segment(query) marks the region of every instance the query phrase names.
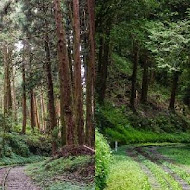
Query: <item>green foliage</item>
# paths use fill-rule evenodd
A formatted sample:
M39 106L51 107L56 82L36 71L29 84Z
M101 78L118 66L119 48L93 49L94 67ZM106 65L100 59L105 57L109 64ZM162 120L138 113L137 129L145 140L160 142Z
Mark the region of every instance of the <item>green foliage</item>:
M70 176L75 174L83 176L83 171L85 174L84 170L88 170L88 166L93 162L94 158L89 156L81 156L79 157L71 157L66 159L64 158L55 159L51 159L41 162L29 165L27 168L27 173L40 185L44 188L47 189L64 189L66 190L70 188L72 190L76 189L76 188L80 189L89 190L93 189L93 184L81 184L82 182L81 183L77 182L76 175L75 178L71 181L73 181L71 186L69 178L67 182L63 182L61 179L56 181L56 183L53 182L55 182L55 178L59 179L59 176ZM89 177L91 176L86 176Z
M106 182L107 176L109 172L111 157L111 151L107 142L103 136L103 135L96 131L96 167L95 165L96 171L95 178L96 190L100 190L104 188L106 186Z
M126 152L125 148L120 148L118 152L114 157L113 163L111 165L111 169L109 175L108 174L107 186L106 190L117 190L115 189L122 190L133 190L138 189L145 190L149 190L151 189L149 184L147 176L144 174L137 162L133 161L133 160L126 156Z
M183 165L190 165L189 155L190 157L189 145L184 145L183 144L173 147L165 146L158 148L158 151L162 154L170 158L176 162Z
M22 164L20 165L31 163L37 162L41 161L45 159L45 157L34 155L29 156L31 157L22 157L18 155L17 156L14 152L13 154L12 152L11 157L4 157L0 158L0 166L11 165L17 165Z
M8 147L9 145L14 153L23 157L28 157L30 154L29 148L24 142L22 138L23 137L15 133L7 133L5 137L6 143L7 141Z
M56 182L58 183L53 183L49 188L48 186L47 190L93 190L95 189L94 186L85 186L75 185L71 183L67 182L63 183L64 182Z
M167 189L169 190L170 188L178 190L181 190L182 189L179 183L175 181L173 177L169 174L167 173L160 167L156 164L148 160L147 160L142 156L140 156L140 158L145 166L147 166L154 175L158 181L161 185L162 189Z
M113 142L116 141L120 142L122 144L138 143L155 142L190 142L190 134L188 133L189 129L189 123L182 117L175 114L165 115L159 115L153 118L149 117L143 117L139 115L132 114L131 115L129 111L128 114L122 112L120 108L115 108L109 104L105 104L104 107L99 110L99 122L98 124L103 133L108 137L109 141Z

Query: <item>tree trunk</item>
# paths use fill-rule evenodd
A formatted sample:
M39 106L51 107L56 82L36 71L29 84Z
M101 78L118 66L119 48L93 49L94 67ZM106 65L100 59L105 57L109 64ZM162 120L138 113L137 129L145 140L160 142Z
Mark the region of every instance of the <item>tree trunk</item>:
M16 95L15 80L16 72L13 66L12 69L12 88L13 102L13 118L16 123L17 121L17 112L16 99Z
M179 73L178 72L174 72L173 77L173 82L172 80L173 85L172 83L171 95L169 107L169 110L174 111L175 109L175 105L176 93L178 85L179 77Z
M94 119L94 106L95 108L94 101L94 92L95 72L95 0L87 0L88 10L89 30L89 53L87 66L87 70L86 89L86 140L89 146L94 147L95 136Z
M39 120L38 107L36 95L34 94L33 98L34 96L34 107L35 119L35 123L39 131L40 131L40 124Z
M149 77L148 72L148 60L145 60L143 64L143 75L142 86L141 99L141 103L145 104L146 102L147 104L148 89L148 75Z
M131 92L130 103L132 109L135 110L135 106L136 92L137 88L136 90L137 73L139 58L139 50L137 46L134 46L134 58L133 67L132 82Z
M34 97L33 88L30 92L30 111L31 125L32 130L34 131L35 125L36 127L35 118L34 103Z
M106 91L106 85L107 81L108 69L109 59L110 41L109 37L106 37L106 38L102 45L102 50L100 47L100 55L98 55L102 57L101 59L99 56L99 70L100 70L98 74L97 89L98 98L98 102L101 104L105 103L104 102Z
M51 70L51 58L50 54L49 39L48 33L46 33L45 38L45 43L46 61L45 66L47 79L48 97L48 109L50 120L50 127L52 131L53 131L56 126L57 128L57 120L55 108L54 95L53 82ZM52 151L53 155L55 154L57 147L55 138L53 135L52 144Z
M71 81L70 77L69 66L68 53L67 49L65 32L62 21L63 20L61 7L60 2L60 0L54 0L55 10L56 29L58 42L58 53L60 82L60 92L61 104L64 116L66 131L66 141L67 145L70 145L74 144L74 126L73 115L72 104L73 106L72 99Z
M24 56L26 55L23 55L22 71L22 113L23 117L22 124L22 133L25 134L26 132L26 127L27 115L26 100L26 81L25 66L25 61L23 60L25 60Z
M46 114L44 102L43 89L41 92L41 103L42 117L42 123L43 127L41 128L43 128L43 132L47 131L46 130L46 125L45 116Z
M4 77L4 112L5 116L11 116L12 106L12 100L11 89L11 85L10 76L11 78L10 69L11 61L12 51L6 44L4 47L4 74L5 72Z
M77 132L78 142L81 146L84 142L84 127L83 108L83 96L82 83L81 70L81 66L80 47L81 47L80 40L80 25L79 6L79 0L73 0L73 20L74 38L74 63L75 61L74 68L74 76L75 74L74 81L75 86L74 88L74 92L75 108L74 106L75 112L75 124L77 128Z

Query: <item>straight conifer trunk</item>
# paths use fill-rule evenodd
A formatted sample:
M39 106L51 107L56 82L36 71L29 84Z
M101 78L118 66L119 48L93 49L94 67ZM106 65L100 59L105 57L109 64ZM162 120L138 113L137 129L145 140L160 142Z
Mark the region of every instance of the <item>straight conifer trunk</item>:
M173 77L172 85L171 92L170 104L169 105L169 110L174 111L175 109L175 105L176 93L178 85L179 77L179 73L178 72L174 72Z
M33 89L31 89L30 92L30 112L31 126L31 127L33 131L36 125L35 120L35 112L34 108L35 110L34 103L34 96Z
M27 115L26 100L26 80L25 65L25 54L23 54L23 58L22 69L22 113L23 117L22 124L22 133L25 134L26 132L26 127Z
M74 106L75 112L75 124L77 128L78 143L81 145L84 143L84 127L83 108L83 99L82 86L81 67L81 63L80 50L81 46L80 41L80 25L79 6L79 0L73 0L73 21L74 39L74 77L74 83L75 85L74 90L74 94L75 108Z
M57 128L57 120L55 108L54 95L53 82L51 70L51 58L50 54L49 39L48 33L46 33L45 38L45 43L46 61L45 65L47 80L48 98L48 109L50 120L50 127L52 131L53 131L56 126ZM55 153L57 148L56 143L54 138L53 136L52 145L52 150L53 156Z
M64 115L64 119L66 130L66 144L69 145L73 145L74 143L74 126L73 115L72 104L73 106L72 99L71 82L69 68L69 64L68 53L66 43L65 29L64 29L62 21L63 19L61 7L60 0L54 0L55 12L56 29L58 42L57 45L58 49L57 50L58 54L59 66L60 86L60 95L61 110L62 118Z
M136 92L136 86L137 76L137 72L139 57L139 52L138 47L135 46L134 49L134 57L133 68L132 81L131 96L130 101L131 107L134 111L135 110L135 106Z
M86 88L86 141L89 146L94 147L95 134L94 121L94 92L95 72L95 37L94 39L95 33L95 1L93 0L87 0L88 11L89 31L89 51L87 67L87 71Z
M142 86L141 99L141 103L145 104L146 102L147 104L148 90L148 75L149 77L148 72L148 60L145 60L143 64L143 75Z
M12 100L11 87L11 83L10 79L11 75L10 70L11 60L12 50L7 46L9 45L4 45L4 49L3 53L4 59L4 74L5 72L4 81L4 114L7 116L11 116L12 108Z

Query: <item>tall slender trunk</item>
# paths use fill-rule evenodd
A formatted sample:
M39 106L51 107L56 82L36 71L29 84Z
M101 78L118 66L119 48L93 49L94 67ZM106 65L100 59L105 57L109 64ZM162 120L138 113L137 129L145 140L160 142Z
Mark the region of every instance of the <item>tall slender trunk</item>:
M34 130L35 126L36 126L35 119L34 103L34 95L33 88L30 92L30 111L31 125L32 130Z
M11 61L12 51L6 44L4 47L3 57L4 55L4 114L7 116L11 116L12 104L12 100L11 87L11 83L10 79L11 75L10 71Z
M58 53L60 82L60 91L61 97L60 95L61 100L61 104L64 116L64 120L66 129L66 141L67 145L73 145L74 143L74 126L73 115L72 104L73 106L72 99L71 81L70 76L69 67L68 52L66 42L65 30L63 26L62 20L63 20L61 7L60 2L60 0L54 0L55 10L55 14L56 28L58 43Z
M93 147L94 145L95 138L94 117L94 109L95 105L94 104L94 92L95 72L95 0L87 0L88 11L89 29L89 51L87 67L87 71L86 88L86 140L89 145Z
M136 90L137 75L137 73L139 58L139 51L138 47L134 45L134 55L133 68L132 81L131 94L130 101L131 107L134 111L135 110L135 106L136 92L137 88Z
M174 72L173 77L172 86L171 91L171 95L169 107L169 110L174 111L175 109L175 105L176 93L178 85L179 77L179 72Z
M39 131L40 129L40 124L39 120L38 107L36 95L34 93L33 99L34 97L34 109L35 119L35 123Z
M81 46L80 41L80 25L79 6L79 0L73 0L73 20L74 38L74 63L75 61L74 68L74 72L75 78L74 76L75 83L74 81L75 86L74 88L74 92L75 108L74 106L75 112L75 124L77 128L77 132L78 142L81 146L84 142L84 127L83 108L83 97L82 86L81 67L81 63L80 50Z
M110 47L110 41L109 37L106 37L106 38L102 45L102 50L100 47L100 53L99 51L101 57L99 57L99 68L98 77L97 86L98 102L101 104L105 103L104 102L106 91L107 80L108 70L109 59Z
M43 132L45 132L46 128L46 124L45 117L46 114L44 100L43 91L41 91L41 103L42 117L42 123L43 127L41 128L43 128Z
M22 133L25 134L26 132L26 128L27 114L26 99L26 81L25 66L25 60L24 56L26 55L23 55L22 71L22 113L23 117L22 124Z
M45 66L47 79L48 97L48 109L50 120L50 127L53 134L53 131L57 125L57 120L55 108L54 95L53 82L51 70L51 58L50 54L49 39L48 33L46 33L45 36L45 43L46 61ZM55 154L57 147L55 138L53 135L52 144L52 153Z
M147 102L148 92L148 75L149 77L148 72L148 60L145 60L143 64L143 75L142 86L141 99L141 103L145 104Z
M16 123L17 121L17 112L16 99L16 95L15 80L16 72L13 66L12 69L12 89L13 103L13 118Z

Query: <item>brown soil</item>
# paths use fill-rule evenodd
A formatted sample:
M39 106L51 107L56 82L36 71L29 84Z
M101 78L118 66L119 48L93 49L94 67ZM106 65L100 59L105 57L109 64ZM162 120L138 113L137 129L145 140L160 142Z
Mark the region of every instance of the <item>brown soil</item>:
M6 189L7 190L40 190L40 188L36 186L30 178L26 175L24 171L24 167L14 167L12 168L4 168L0 170L0 185Z

